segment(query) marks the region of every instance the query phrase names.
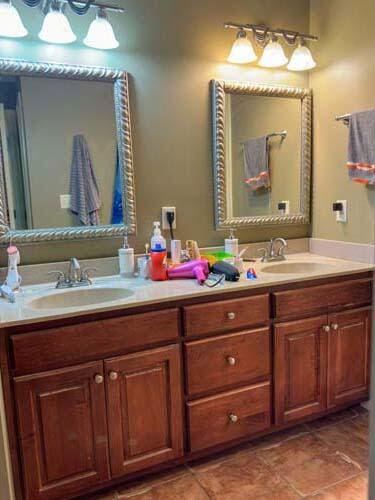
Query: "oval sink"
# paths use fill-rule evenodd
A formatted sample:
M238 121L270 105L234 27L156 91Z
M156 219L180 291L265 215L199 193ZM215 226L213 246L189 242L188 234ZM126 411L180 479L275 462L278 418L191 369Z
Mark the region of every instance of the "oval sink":
M327 264L322 263L306 262L284 262L266 266L260 270L264 273L281 274L293 274L324 273L334 270L334 266Z
M125 299L133 295L135 293L129 289L119 288L74 288L69 290L57 291L31 299L26 304L26 306L35 309L43 310L44 309L55 309L79 307L102 304L102 303Z

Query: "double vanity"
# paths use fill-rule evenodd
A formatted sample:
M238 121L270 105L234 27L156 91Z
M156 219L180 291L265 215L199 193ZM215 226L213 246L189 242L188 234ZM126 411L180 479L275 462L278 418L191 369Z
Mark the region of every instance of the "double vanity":
M1 368L7 429L3 437L12 472L8 475L18 500L45 500L74 498L159 469L213 454L222 449L366 400L369 392L370 338L372 291L372 266L305 254L294 254L284 262L255 264L258 280L226 284L213 289L198 286L193 280L153 283L139 279L97 278L90 287L57 291L52 284L25 287L15 304L1 303Z

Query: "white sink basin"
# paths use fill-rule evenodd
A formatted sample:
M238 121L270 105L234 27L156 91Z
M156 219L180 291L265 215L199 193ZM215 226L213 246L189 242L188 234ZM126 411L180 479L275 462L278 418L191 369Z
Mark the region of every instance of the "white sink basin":
M111 288L75 288L57 291L30 299L25 305L30 308L39 310L50 309L59 309L97 305L107 302L115 301L128 298L134 294L131 290L122 288Z
M265 273L278 274L297 274L320 273L324 274L327 272L334 270L334 266L328 264L312 262L284 262L280 263L277 263L265 266L266 267L261 268L261 272Z

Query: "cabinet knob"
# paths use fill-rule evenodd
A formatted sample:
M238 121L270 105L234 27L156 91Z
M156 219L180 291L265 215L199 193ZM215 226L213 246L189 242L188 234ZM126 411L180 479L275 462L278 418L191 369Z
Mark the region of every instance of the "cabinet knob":
M229 420L233 423L239 422L238 421L238 416L234 414L230 414L229 416Z
M332 328L328 325L327 325L323 327L323 331L327 333L329 333L331 329Z
M229 356L225 359L227 359L227 363L231 366L234 366L236 363L236 358L232 356Z
M331 325L331 327L333 330L337 330L339 329L339 325L336 323L335 323Z
M100 374L96 374L94 378L96 384L102 384L104 381L104 377Z
M114 371L110 371L112 372L109 372L109 379L113 381L117 380L118 378L118 373Z
M236 318L236 314L233 312L228 312L227 314L227 318L230 320L234 320Z

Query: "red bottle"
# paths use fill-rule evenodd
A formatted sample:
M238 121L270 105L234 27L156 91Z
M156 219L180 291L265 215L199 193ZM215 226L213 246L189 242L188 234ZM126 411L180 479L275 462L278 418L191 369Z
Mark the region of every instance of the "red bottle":
M167 280L167 252L164 248L164 250L151 250L151 263L150 276L153 281L162 281Z

